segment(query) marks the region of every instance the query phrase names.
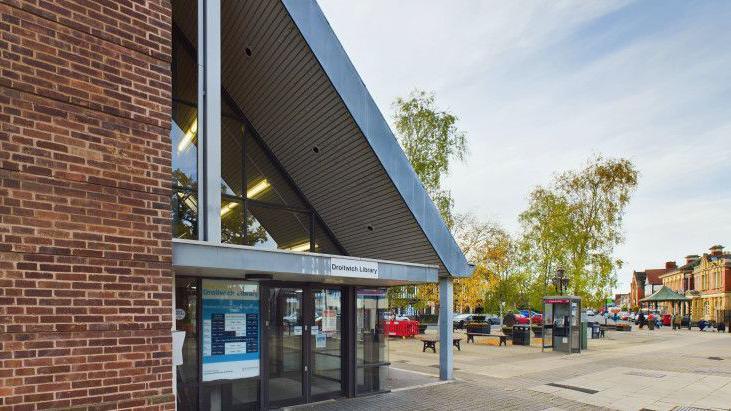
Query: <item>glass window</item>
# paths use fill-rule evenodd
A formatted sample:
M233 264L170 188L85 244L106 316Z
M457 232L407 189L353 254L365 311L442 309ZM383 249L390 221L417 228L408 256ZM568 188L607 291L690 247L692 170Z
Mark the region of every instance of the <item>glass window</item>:
M317 331L311 333L312 365L311 394L315 395L342 391L342 359L341 349L342 339L341 316L341 291L337 289L313 289L314 307L314 323Z
M331 239L323 225L316 219L301 196L261 140L251 129L244 118L237 117L241 112L224 100L222 118L222 161L221 165L222 217L222 242L227 243L252 246L262 248L298 251L312 251L333 254L340 254L340 250Z
M270 331L268 340L269 354L269 376L268 385L270 401L274 403L300 398L304 395L302 383L303 379L303 343L302 339L303 329L303 290L299 288L277 288L271 287L269 293L269 323Z
M308 213L292 211L261 203L249 202L247 209L251 217L248 227L250 245L263 248L274 248L295 251L311 251L311 241L310 229L312 214ZM315 242L315 252L318 244Z
M202 388L202 410L240 411L247 410L258 410L259 379L246 379L236 380L222 384L210 385L204 385Z
M172 72L172 121L171 128L172 156L172 174L173 196L172 200L173 222L173 237L178 238L196 239L198 235L198 149L199 140L197 111L197 74L198 70L195 46L197 42L197 2L188 3L181 0L174 0L172 5L173 15Z
M198 280L193 278L175 277L175 306L176 332L185 332L183 341L182 354L183 364L176 367L177 390L178 409L185 410L191 410L196 409L198 394L198 345L197 322Z
M388 339L384 332L385 315L387 314L388 305L386 289L358 289L356 295L356 325L357 329L356 340L356 390L358 394L381 391L386 389L386 383L388 367Z

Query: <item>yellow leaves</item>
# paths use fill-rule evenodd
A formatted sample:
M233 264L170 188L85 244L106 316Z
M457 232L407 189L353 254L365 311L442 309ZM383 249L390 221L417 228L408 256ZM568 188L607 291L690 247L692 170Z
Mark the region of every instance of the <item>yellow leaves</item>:
M483 267L476 267L471 277L459 279L455 280L454 287L456 312L474 311L478 307L484 306L484 301L488 288L488 283L484 276L485 271Z

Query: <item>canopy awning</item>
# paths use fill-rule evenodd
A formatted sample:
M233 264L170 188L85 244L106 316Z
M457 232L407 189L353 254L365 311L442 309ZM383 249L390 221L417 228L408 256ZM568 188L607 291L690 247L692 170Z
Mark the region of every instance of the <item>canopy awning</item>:
M666 286L662 286L658 291L645 298L641 299L640 302L656 302L681 301L679 302L689 301L690 299L674 291Z
M262 145L301 193L307 207L314 209L345 255L439 266L439 276L469 277L474 269L467 261L412 167L385 120L315 0L247 1L221 3L222 90L228 105L245 116L259 136ZM194 38L192 22L189 28L179 27L190 39ZM223 170L223 174L240 175L234 170Z
M260 248L227 244L215 244L204 241L173 239L173 266L177 275L186 275L208 277L247 278L252 275L282 281L318 282L336 284L371 286L394 286L437 282L439 267L435 265L427 265L394 261L348 257L344 256Z

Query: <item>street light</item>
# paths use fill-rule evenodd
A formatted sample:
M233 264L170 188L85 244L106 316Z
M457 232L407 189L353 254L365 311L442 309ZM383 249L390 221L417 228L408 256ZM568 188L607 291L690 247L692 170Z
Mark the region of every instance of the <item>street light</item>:
M561 268L556 269L556 275L552 278L552 282L558 291L559 295L563 295L564 291L568 286L569 281L568 277L565 277L565 271Z

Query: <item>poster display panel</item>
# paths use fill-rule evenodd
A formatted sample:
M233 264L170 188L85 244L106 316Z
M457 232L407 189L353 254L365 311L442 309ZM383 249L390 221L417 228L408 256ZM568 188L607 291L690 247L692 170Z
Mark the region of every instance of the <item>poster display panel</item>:
M255 283L231 280L217 280L203 279L202 284L202 381L227 380L255 377L259 375L259 364L260 360L259 349L260 322L258 285Z

